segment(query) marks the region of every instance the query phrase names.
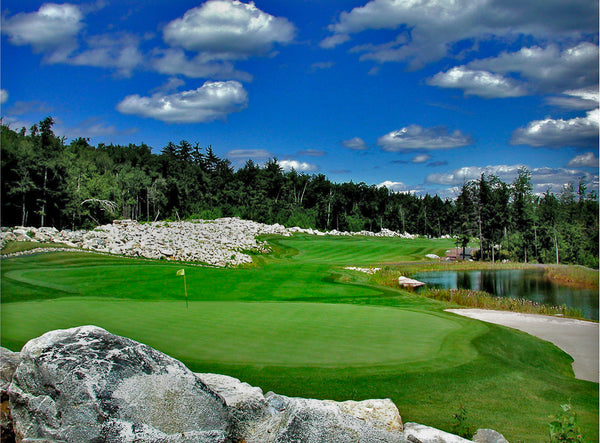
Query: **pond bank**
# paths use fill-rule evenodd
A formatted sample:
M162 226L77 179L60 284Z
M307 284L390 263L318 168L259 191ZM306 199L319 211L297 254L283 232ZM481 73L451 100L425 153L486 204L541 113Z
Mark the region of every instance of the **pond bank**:
M599 383L599 352L598 348L599 324L587 321L541 315L479 309L447 309L446 311L459 315L509 327L515 328L552 343L570 355L574 359L573 368L576 378Z

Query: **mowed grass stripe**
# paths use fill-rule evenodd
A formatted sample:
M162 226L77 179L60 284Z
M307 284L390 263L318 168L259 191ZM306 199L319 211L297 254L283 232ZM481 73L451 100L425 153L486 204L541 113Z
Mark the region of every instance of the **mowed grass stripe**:
M183 301L164 301L148 302L116 300L66 298L61 299L7 304L2 308L2 328L3 344L17 349L29 339L51 329L59 329L88 324L95 324L117 334L130 337L167 352L189 363L203 363L216 362L226 364L317 367L378 367L402 364L437 367L463 364L478 356L470 343L473 336L485 332L485 327L472 323L475 327L467 327L447 316L382 307L319 303L190 302L187 310ZM4 337L10 337L10 343L4 343ZM419 335L413 332L420 329Z
M425 255L429 253L436 253L443 256L447 249L454 247L452 239L407 239L388 237L319 237L298 235L290 238L276 239L277 243L283 246L296 248L300 253L292 257L292 261L307 262L315 262L339 265L395 263L405 261L420 261L425 259Z

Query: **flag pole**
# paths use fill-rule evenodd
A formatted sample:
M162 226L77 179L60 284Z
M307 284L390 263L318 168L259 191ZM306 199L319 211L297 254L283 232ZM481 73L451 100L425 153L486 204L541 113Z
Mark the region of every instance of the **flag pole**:
M184 287L186 303L186 309L188 309L188 302L187 289L186 278L185 274L183 275L184 279Z
M185 269L181 269L176 272L177 277L178 276L183 276L184 284L184 290L186 302L186 309L188 309L188 303L187 286L185 273Z

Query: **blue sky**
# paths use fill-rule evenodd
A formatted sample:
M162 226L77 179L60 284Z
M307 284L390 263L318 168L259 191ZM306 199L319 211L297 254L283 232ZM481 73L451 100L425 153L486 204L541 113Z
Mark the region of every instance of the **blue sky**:
M55 133L68 138L89 137L92 143L146 143L158 152L170 141L186 140L213 148L220 157L229 158L237 168L250 159L260 163L275 156L284 168L310 173L322 173L335 182L351 181L390 187L394 191L455 197L461 184L486 172L511 183L521 165L530 168L535 192L559 191L564 184L586 178L589 188L598 191L598 1L594 0L331 0L258 0L253 3L233 0L75 1L68 3L6 0L2 1L2 50L1 95L3 122L14 128L27 127L51 114L56 119Z

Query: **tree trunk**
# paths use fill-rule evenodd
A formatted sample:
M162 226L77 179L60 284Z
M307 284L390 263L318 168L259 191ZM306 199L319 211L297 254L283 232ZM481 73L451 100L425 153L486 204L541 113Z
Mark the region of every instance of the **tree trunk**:
M25 193L23 193L22 196L22 226L25 226L26 218L26 208L25 197Z
M559 262L559 255L558 244L557 239L556 230L557 229L553 228L554 232L554 242L556 257L556 263L558 266Z
M44 169L44 173L43 194L43 199L41 211L41 222L40 226L43 227L45 224L45 213L46 209L47 191L47 167L45 167Z

